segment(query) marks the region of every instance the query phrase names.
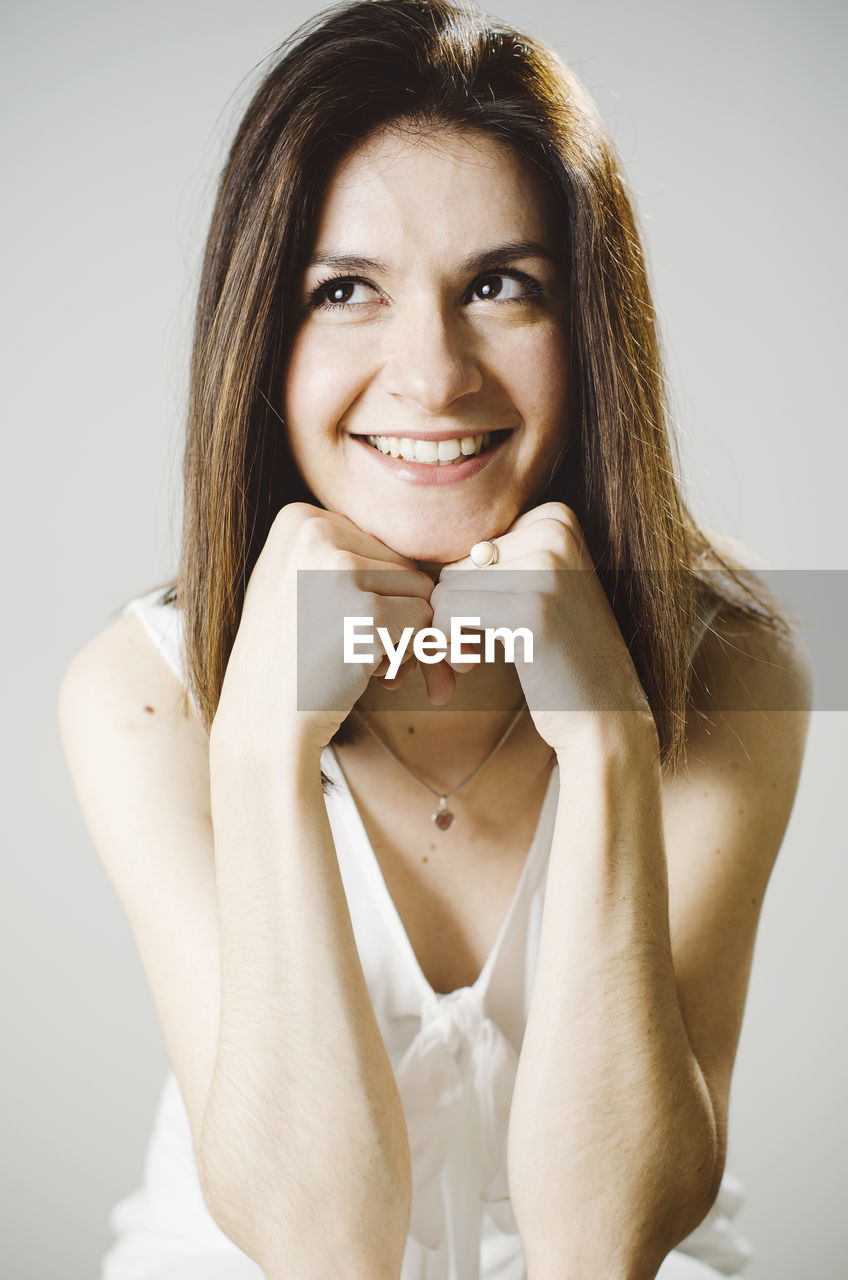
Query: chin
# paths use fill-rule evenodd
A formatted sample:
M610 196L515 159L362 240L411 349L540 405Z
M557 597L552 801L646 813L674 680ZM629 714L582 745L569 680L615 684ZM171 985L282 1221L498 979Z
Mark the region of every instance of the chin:
M443 540L401 539L396 538L389 542L382 538L395 551L416 563L447 564L466 557L472 544L458 543L447 543Z
M438 519L432 515L425 516L407 511L405 520L398 512L393 520L387 513L369 512L370 518L356 518L363 513L350 513L350 517L365 532L369 533L399 554L416 563L447 564L466 558L475 542L502 535L511 522L504 513L483 510L468 512L455 512L443 512Z
M468 556L471 546L482 539L459 530L453 537L446 537L445 530L422 532L372 529L373 534L399 554L417 563L446 564L463 559ZM494 530L490 536L496 536Z

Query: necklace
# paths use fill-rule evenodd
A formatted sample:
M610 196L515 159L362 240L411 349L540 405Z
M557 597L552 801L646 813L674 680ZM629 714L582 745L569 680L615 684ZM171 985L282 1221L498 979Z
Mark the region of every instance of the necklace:
M524 703L519 709L495 746L481 763L455 787L443 794L431 786L410 769L383 740L366 717L357 707L353 709L379 744L412 778L437 798L439 802L437 810L431 814L432 820L441 831L448 831L455 819L455 814L448 809L447 800L468 783L488 764L506 740L518 722L526 708Z

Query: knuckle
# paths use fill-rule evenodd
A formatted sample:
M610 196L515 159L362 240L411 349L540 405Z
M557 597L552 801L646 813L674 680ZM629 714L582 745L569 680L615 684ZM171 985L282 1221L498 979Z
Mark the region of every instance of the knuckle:
M544 549L539 552L535 558L534 567L537 570L546 575L554 573L562 566L561 557L553 551L549 549Z
M295 537L298 547L305 551L313 553L325 546L327 539L327 523L319 516L313 514L302 518L296 529Z
M560 532L570 533L579 540L582 538L582 529L577 516L573 509L561 502L550 502L543 508L546 518L554 522L559 528Z
M555 501L546 504L547 511L552 517L565 523L577 522L577 518L573 509L563 502Z
M334 546L328 552L326 558L327 567L342 572L353 573L358 567L358 561L356 555L343 547Z
M272 529L277 530L290 531L297 528L300 523L310 514L314 514L315 509L303 502L293 502L285 505L279 509L272 523Z
M383 626L391 631L391 619L386 619L383 602L385 598L374 592L358 590L357 595L358 607L362 607L363 613L373 618L375 626Z
M427 600L418 598L414 601L411 608L411 613L417 630L430 625L434 617L434 611L431 603Z

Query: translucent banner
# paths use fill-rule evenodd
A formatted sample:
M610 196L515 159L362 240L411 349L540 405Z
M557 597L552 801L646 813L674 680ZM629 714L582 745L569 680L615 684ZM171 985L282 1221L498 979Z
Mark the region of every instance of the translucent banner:
M612 612L595 573L579 570L516 570L492 566L486 569L446 571L428 596L434 617L428 619L420 598L409 595L409 577L401 570L298 572L297 620L299 710L348 712L381 662L383 676L406 671L409 678L392 691L392 706L398 710L421 708L422 667L444 661L467 664L468 670L456 675L463 684L463 708L499 711L515 705L515 688L502 681L503 664L513 664L531 710L628 710L631 684L626 677L627 650L615 651ZM804 685L781 667L779 653L763 631L748 644L744 622L726 612L716 621L709 591L697 597L696 618L686 655L690 657L707 636L706 664L698 664L699 686L714 710L798 710L806 706ZM807 647L813 674L812 707L817 710L848 711L848 667L845 638L848 633L848 570L760 570L746 578L764 591ZM703 572L700 577L726 599L758 609L741 585L724 573ZM643 575L635 590L667 594L668 575ZM641 647L638 632L631 640L632 650Z

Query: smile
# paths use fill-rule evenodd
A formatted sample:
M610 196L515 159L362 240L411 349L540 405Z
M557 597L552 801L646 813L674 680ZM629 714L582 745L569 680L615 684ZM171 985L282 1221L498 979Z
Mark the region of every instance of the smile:
M501 437L502 432L487 432L470 436L451 438L437 441L431 440L371 435L364 438L370 446L389 456L433 467L450 466L485 452L491 447L493 437Z

